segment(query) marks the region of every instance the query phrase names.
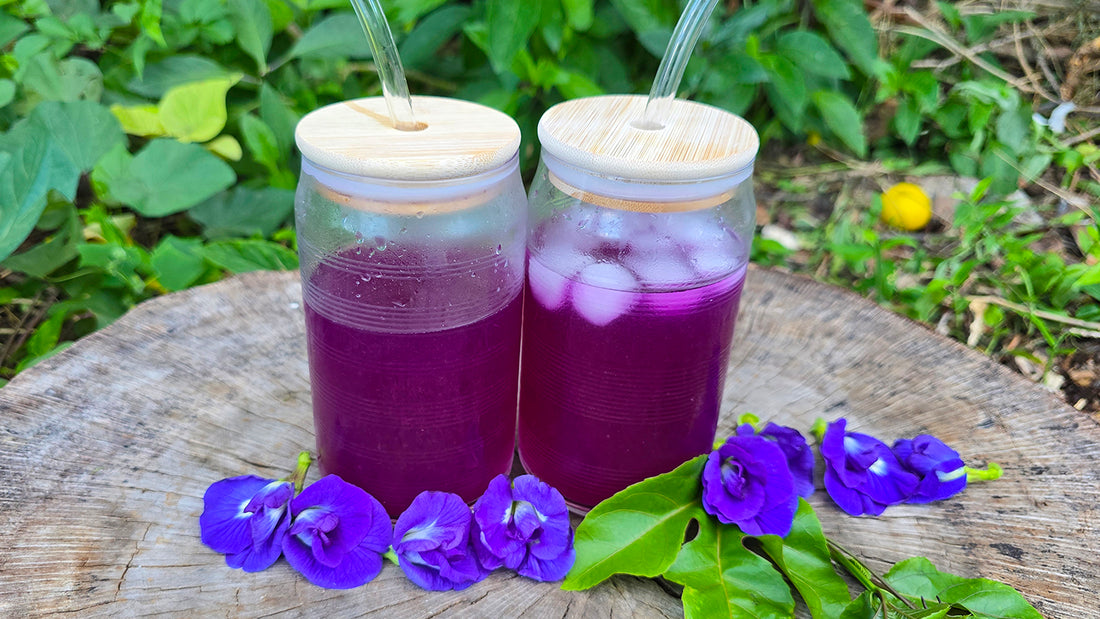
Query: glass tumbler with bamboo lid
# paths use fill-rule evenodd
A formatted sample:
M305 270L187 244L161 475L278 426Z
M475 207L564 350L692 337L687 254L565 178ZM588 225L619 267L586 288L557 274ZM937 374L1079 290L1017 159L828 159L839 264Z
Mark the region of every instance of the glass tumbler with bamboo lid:
M640 121L647 97L614 95L571 100L547 110L537 127L543 155L529 195L528 274L525 303L518 448L524 468L560 490L573 508L583 511L632 483L671 470L685 460L711 450L755 221L755 206L750 179L759 141L756 131L742 118L714 107L683 100L670 100L665 122L657 126Z
M482 105L446 98L412 97L419 123L415 130L395 130L382 96L332 104L306 115L297 126L296 141L304 159L296 199L296 216L314 418L320 467L372 493L394 518L423 490L450 491L472 502L494 476L510 471L514 451L526 212L526 200L518 169L519 128L510 117Z

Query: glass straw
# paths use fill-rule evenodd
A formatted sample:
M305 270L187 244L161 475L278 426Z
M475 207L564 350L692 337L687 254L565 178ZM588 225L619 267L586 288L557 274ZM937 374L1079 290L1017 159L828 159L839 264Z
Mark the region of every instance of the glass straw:
M398 130L412 131L422 129L422 125L416 121L405 75L397 49L379 0L350 0L367 37L382 86L384 96L393 126Z
M675 98L687 64L701 34L704 25L717 4L718 0L690 0L676 26L663 56L653 83L642 118L634 124L639 128L655 130L663 128L670 102Z

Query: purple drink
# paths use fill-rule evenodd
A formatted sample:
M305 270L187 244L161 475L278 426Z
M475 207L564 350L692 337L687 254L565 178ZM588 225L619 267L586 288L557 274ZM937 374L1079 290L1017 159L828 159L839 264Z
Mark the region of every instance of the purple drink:
M557 488L573 506L587 509L630 484L670 470L712 447L737 311L746 270L744 245L734 233L710 229L710 235L690 232L684 238L623 228L622 222L640 217L603 212L582 225L591 236L574 235L572 249L563 248L555 238L561 222L552 221L533 235L531 247L542 247L541 254L530 254L524 316L519 444L523 467Z
M422 490L443 490L457 493L468 502L478 498L493 477L511 469L515 431L521 301L517 275L504 257L496 255L478 259L454 250L405 249L391 244L388 249L348 251L324 258L306 281L304 295L315 425L321 468L367 490L396 518Z

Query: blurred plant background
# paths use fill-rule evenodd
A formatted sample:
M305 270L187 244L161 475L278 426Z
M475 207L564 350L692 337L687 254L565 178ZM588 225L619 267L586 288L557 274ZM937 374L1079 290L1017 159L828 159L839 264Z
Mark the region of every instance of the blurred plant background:
M680 94L745 115L765 140L756 171L759 230L753 260L844 286L1009 364L1085 411L1100 411L1100 47L1100 0L969 0L942 3L899 0L731 0L720 5L687 70ZM298 266L291 214L299 160L292 141L295 122L307 111L341 99L381 94L369 50L347 0L0 0L0 378L9 377L117 318L143 299L258 269L291 269ZM646 92L682 6L677 0L386 0L386 5L413 92L471 99L513 114L523 130L522 166L528 176L537 160L535 126L544 109L564 99L603 93ZM899 181L913 182L929 195L932 220L918 230L900 230L881 222L882 192Z

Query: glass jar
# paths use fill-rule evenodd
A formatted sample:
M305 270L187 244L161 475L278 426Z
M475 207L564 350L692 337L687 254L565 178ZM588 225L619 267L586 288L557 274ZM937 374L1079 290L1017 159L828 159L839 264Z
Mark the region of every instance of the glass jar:
M451 491L472 502L495 476L510 471L514 451L526 212L526 200L518 168L519 128L509 116L478 104L442 98L413 97L421 131L401 131L391 128L384 99L378 97L338 103L312 112L297 125L296 140L304 158L296 200L296 218L317 448L322 472L336 474L376 496L394 518L423 490Z
M543 156L529 195L528 274L525 303L518 449L524 468L560 490L573 508L583 511L634 482L671 470L687 459L710 451L714 439L733 333L755 224L755 206L750 179L759 137L745 120L716 108L682 100L672 102L668 120L659 130L635 127L647 100L640 96L603 96L569 101L551 108L538 123Z

